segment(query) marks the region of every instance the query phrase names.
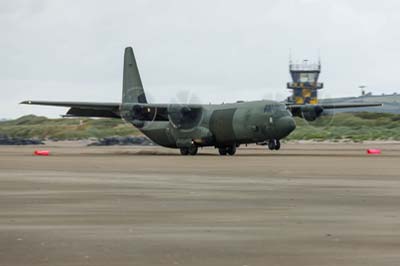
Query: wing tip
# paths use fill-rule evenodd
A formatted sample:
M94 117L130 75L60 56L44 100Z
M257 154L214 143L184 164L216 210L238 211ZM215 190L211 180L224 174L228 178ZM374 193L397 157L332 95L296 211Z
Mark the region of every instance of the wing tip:
M19 103L20 104L32 104L32 101L30 100L26 100Z

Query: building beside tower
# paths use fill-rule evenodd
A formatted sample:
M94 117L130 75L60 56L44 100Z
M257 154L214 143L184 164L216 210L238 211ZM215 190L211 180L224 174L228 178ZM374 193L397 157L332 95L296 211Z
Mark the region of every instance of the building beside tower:
M301 64L294 63L290 59L289 69L292 81L287 83L287 89L292 91L291 95L287 98L287 103L292 104L304 105L305 104L349 104L372 103L382 103L384 106L376 107L352 108L329 110L324 110L324 114L344 112L362 112L385 113L400 114L400 93L375 95L370 92L365 91L366 86L362 86L358 87L362 90L361 96L355 97L345 97L325 99L318 99L318 91L324 87L324 84L318 82L319 75L321 72L321 62L315 63L311 63L307 60L304 60Z
M287 89L292 90L292 95L288 99L289 103L302 105L305 104L318 104L318 90L323 89L323 83L318 82L319 75L321 71L321 63L309 63L308 60L304 60L301 64L295 64L291 61L289 65L289 70L292 78L292 82L287 82Z

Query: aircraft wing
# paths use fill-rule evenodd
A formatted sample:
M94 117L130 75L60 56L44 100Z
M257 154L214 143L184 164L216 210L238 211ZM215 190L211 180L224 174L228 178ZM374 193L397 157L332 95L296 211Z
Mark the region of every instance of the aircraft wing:
M381 106L384 104L376 103L365 103L367 104L362 103L358 104L359 103L350 104L321 104L311 105L309 104L305 105L301 105L287 104L287 107L290 109L299 109L313 107L319 107L323 109L333 109L352 108L371 107L376 107Z
M366 103L368 104L360 103L361 104L356 103L352 104L351 103L349 104L318 104L314 105L310 104L302 105L297 105L287 104L287 108L291 112L293 116L301 117L307 120L308 121L313 121L317 118L322 114L324 110L333 109L351 108L372 107L382 106L382 104L376 103Z
M120 103L109 103L77 102L52 101L34 101L28 100L20 103L20 104L35 105L57 106L60 107L71 107L68 111L65 116L70 117L103 117L116 118L120 118Z
M169 116L179 117L189 116L194 112L201 110L201 105L193 104L160 104L138 103L130 103L128 104L124 104L124 112L130 112L131 119L136 119L144 121L169 121ZM121 104L119 103L75 102L53 101L34 101L28 100L20 103L20 104L35 105L41 105L63 107L70 107L70 108L64 117L98 117L121 118Z
M199 114L202 110L202 106L197 104L161 104L139 103L130 103L123 105L123 112L129 112L129 116L133 119L144 121L168 121L171 119L176 119L180 120L185 119L194 119L195 114Z

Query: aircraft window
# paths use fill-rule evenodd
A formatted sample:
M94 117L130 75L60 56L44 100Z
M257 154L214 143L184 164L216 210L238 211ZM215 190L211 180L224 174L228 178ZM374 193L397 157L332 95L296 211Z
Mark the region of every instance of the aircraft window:
M266 105L264 109L265 114L266 113L270 113L274 111L286 111L287 109L286 105L281 104L279 105Z
M271 105L273 106L269 106L271 110L276 111L286 111L286 106L284 105Z
M264 111L265 113L269 113L272 112L272 108L271 105L266 105Z
M279 110L282 111L286 111L287 109L286 105L279 105Z

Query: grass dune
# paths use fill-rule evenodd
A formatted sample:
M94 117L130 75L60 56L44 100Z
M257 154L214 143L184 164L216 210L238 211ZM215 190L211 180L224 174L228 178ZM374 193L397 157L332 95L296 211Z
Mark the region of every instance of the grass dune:
M354 141L373 140L400 140L400 115L381 113L342 113L331 116L324 116L312 123L296 117L297 129L286 139L291 140L315 140L319 141L328 140L350 140ZM0 134L12 137L66 140L73 140L95 138L101 138L115 136L133 136L140 135L140 132L131 125L117 119L66 118L52 119L41 116L27 115L14 120L0 121Z

